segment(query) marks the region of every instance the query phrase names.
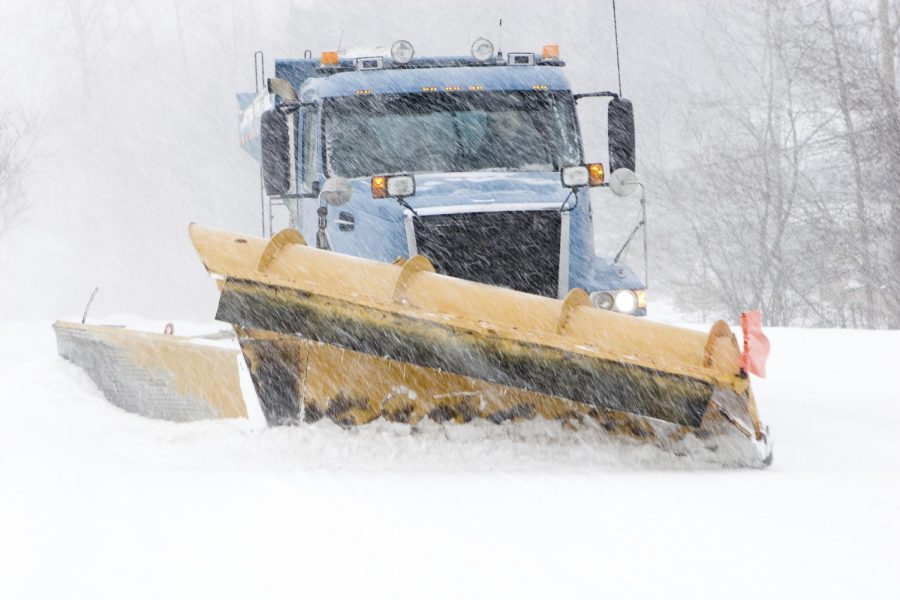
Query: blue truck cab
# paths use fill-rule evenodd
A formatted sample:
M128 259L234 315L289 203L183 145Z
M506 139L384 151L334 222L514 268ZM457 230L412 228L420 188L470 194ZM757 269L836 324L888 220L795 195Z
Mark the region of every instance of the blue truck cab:
M390 56L341 57L336 53L323 53L321 58L275 60L275 75L258 94L239 94L241 145L261 162L264 194L289 208L291 226L319 247L383 262L425 254L439 273L561 299L574 287L586 290L597 307L639 316L646 314L645 285L631 269L611 257L600 257L595 253L589 186L604 186L605 170L634 169L634 121L630 102L609 91L574 96L555 47L545 47L542 53L495 54L486 40L478 40L470 57L416 58L409 42L397 42ZM586 165L576 104L585 95L608 96L609 169L598 163Z

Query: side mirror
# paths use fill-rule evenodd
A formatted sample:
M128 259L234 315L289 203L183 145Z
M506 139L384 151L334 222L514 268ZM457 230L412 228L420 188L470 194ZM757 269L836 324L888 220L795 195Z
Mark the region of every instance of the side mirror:
M634 171L636 166L635 143L635 126L632 102L622 98L613 98L608 104L608 139L610 172L615 173L618 169L625 168Z
M260 129L261 143L261 163L263 174L263 181L266 194L273 196L285 195L289 193L291 180L290 139L288 121L292 116L283 114L276 110L268 110L261 115Z
M620 168L612 173L609 179L609 186L616 195L623 196L629 196L638 189L639 185L637 178L634 172L627 168Z
M271 78L267 80L267 91L271 94L278 96L280 102L278 107L281 112L288 113L300 109L301 103L296 92L288 81L276 78Z
M278 95L283 103L299 104L299 100L296 92L288 81L276 78L271 78L267 80L267 91L271 94Z
M319 200L333 206L341 206L347 203L351 199L352 193L352 187L347 179L340 177L332 177L326 180L319 195Z

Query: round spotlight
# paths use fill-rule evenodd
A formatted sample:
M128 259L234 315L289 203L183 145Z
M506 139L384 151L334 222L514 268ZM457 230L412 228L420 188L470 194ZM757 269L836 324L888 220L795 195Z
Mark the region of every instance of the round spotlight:
M494 48L492 43L488 40L484 38L478 38L473 44L471 50L472 57L479 62L485 62L491 59L494 54Z
M616 311L628 314L633 313L637 304L637 300L633 292L626 290L616 293L614 304Z
M391 54L392 58L396 63L405 64L411 61L415 53L414 48L411 43L405 40L399 40L394 43L391 48Z
M605 310L609 310L613 308L614 302L613 296L607 292L591 292L590 298L594 307Z

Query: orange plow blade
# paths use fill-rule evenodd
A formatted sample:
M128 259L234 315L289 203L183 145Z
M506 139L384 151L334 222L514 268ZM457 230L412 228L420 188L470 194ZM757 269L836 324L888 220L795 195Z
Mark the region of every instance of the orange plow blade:
M440 422L465 422L476 418L498 422L540 418L556 421L573 430L592 428L625 444L652 445L676 455L694 456L726 465L764 466L772 459L765 429L759 420L747 377L740 367L740 350L727 324L718 321L707 334L595 309L584 291L575 289L562 301L438 275L425 257L418 256L399 264L381 263L307 247L298 232L289 229L268 240L191 226L191 238L207 269L222 290L216 319L233 323L264 413L270 425L298 424L326 418L349 428L379 419L414 424L425 418Z

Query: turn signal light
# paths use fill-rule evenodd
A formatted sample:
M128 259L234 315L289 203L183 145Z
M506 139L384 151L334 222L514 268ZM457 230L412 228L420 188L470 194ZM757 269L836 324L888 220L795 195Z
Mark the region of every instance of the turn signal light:
M639 309L646 309L647 305L646 290L635 290L635 294L637 299L637 304Z
M388 198L387 183L387 178L384 176L376 176L371 178L371 190L373 198L379 199L380 198Z
M592 163L587 165L589 177L588 184L590 186L599 186L603 184L605 179L605 174L603 165L600 163Z

